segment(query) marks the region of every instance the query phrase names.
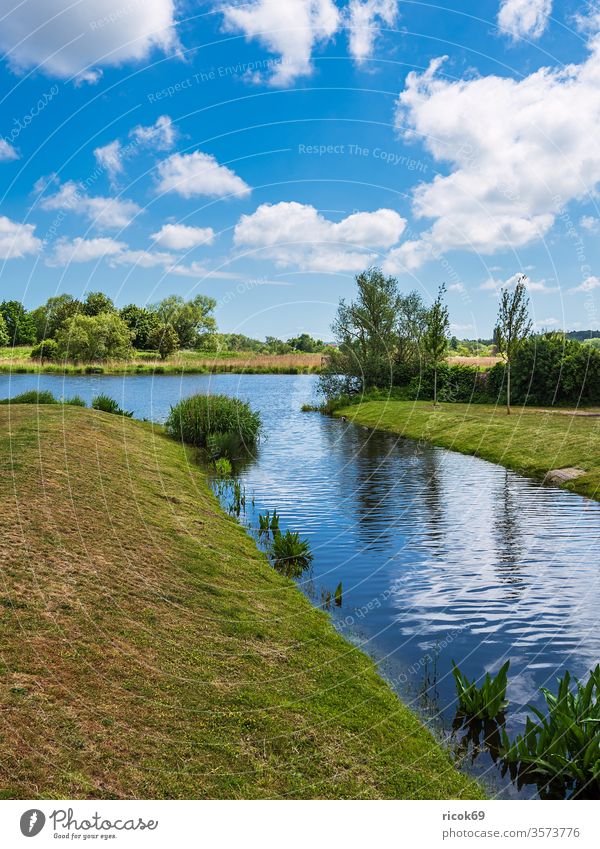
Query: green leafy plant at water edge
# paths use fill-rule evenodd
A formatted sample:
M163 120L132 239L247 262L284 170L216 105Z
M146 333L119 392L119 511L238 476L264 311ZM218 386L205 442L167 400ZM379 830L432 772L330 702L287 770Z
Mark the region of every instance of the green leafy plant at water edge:
M226 478L231 476L232 472L232 466L230 461L226 457L222 457L217 459L215 463L215 469L218 476L222 478Z
M112 414L126 416L124 417L132 418L134 412L130 411L125 411L120 408L117 401L104 394L102 394L93 398L92 403L92 408L99 411Z
M225 458L229 460L234 460L240 457L245 453L243 444L238 433L231 432L219 433L210 434L207 438L206 450L207 450L212 459Z
M47 391L43 391L31 390L10 398L0 400L0 404L6 405L9 404L57 404L58 402L51 392Z
M529 706L539 721L535 722L528 716L524 734L518 735L512 743L504 730L502 737L502 754L507 763L549 779L559 779L575 782L579 790L600 790L600 665L590 672L588 682L575 681L575 687L571 690L571 677L568 670L558 682L558 690L556 696L546 688L542 689L548 711L547 716L533 706Z
M285 534L278 532L274 537L271 551L274 567L283 574L289 577L299 577L310 565L313 558L308 541L300 539L298 533L287 530Z
M335 590L334 599L336 606L341 607L343 602L342 582L339 582Z
M274 535L279 533L279 516L277 513L276 509L274 509L272 516L268 510L265 515L259 513L259 532L268 534L270 530Z
M248 404L240 399L222 395L202 395L198 394L182 400L172 408L165 424L165 428L170 436L197 447L210 449L210 443L220 439L217 435L234 435L242 446L247 449L252 448L258 439L261 427L260 413L252 410Z
M87 405L86 402L79 396L76 395L71 398L65 400L61 402L69 406L83 407L84 409Z
M506 699L507 677L510 661L505 662L494 679L488 672L481 687L477 686L475 680L471 681L460 671L456 664L452 661L452 670L455 680L460 712L466 716L481 719L485 718L492 719L503 713L508 704Z

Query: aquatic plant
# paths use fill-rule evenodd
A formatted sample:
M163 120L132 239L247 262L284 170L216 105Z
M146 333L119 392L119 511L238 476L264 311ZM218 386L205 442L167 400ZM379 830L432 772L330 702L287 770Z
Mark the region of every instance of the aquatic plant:
M506 661L493 679L487 671L482 687L477 687L476 680L470 681L459 669L453 660L452 662L452 672L455 679L460 712L466 716L474 718L484 718L493 719L503 712L509 703L506 699L507 677L510 661Z
M167 431L172 437L201 448L210 448L209 441L215 446L215 440L224 439L216 435L227 434L228 441L233 434L242 446L248 449L254 446L260 433L261 421L259 413L252 410L248 404L240 399L222 395L204 395L198 394L182 400L171 409L165 425Z
M575 681L575 687L571 689L571 677L568 671L558 681L558 690L556 696L546 688L541 689L548 711L547 716L533 706L529 706L539 721L527 717L525 731L511 742L506 732L502 733L502 754L508 764L539 775L547 779L559 779L576 782L580 789L600 788L600 664L589 673L587 682Z
M130 411L125 411L120 408L118 402L114 399L104 394L99 395L94 397L91 405L93 409L103 412L132 418L134 412Z
M230 461L225 457L221 457L215 461L215 469L218 476L222 478L226 478L231 476L232 472L232 466Z
M234 460L244 454L244 447L239 434L232 432L227 432L223 433L208 434L206 448L211 458L215 460L222 457L230 460Z
M271 530L274 536L279 532L279 516L277 513L276 509L274 509L272 516L268 510L265 514L259 514L259 531L264 534L268 535Z
M339 582L335 590L334 595L335 606L341 607L342 605L343 599L342 582Z
M300 539L298 533L287 530L284 534L280 532L276 533L273 540L271 552L274 566L277 570L290 577L299 577L310 564L313 558L308 541Z

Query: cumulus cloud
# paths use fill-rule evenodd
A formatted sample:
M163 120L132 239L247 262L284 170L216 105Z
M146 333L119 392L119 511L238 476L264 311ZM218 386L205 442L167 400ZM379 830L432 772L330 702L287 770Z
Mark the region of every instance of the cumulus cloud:
M72 181L63 184L55 194L43 199L40 205L44 210L65 210L81 214L88 218L97 229L120 229L128 226L136 215L141 211L139 206L134 202L129 200L98 196L94 197L87 195L84 188Z
M340 14L333 0L251 0L251 2L240 5L226 4L222 8L226 30L233 32L241 32L249 39L256 38L267 50L280 56L281 62L273 66L270 82L274 85L288 85L300 76L308 76L313 72L312 53L314 47L329 40L337 30L340 22Z
M591 216L582 216L580 220L580 226L590 232L594 233L598 233L600 229L600 221L597 217Z
M160 267L168 267L177 261L177 257L171 253L142 250L128 250L118 253L111 261L111 265L135 265L143 268Z
M28 254L34 254L39 252L42 247L42 241L34 235L35 229L34 225L18 223L5 216L0 215L0 259L5 259L20 258Z
M537 39L542 35L546 27L552 8L552 0L502 0L498 13L498 28L515 39L522 38Z
M19 155L13 146L8 142L4 139L0 138L0 161L8 161L15 160L19 159Z
M107 171L111 182L115 182L116 178L123 173L124 169L122 158L122 149L121 144L117 139L104 146L94 149L94 155L99 166L103 169Z
M581 292L589 292L594 290L600 287L600 279L596 276L588 276L579 286L569 289L569 291L574 293Z
M119 139L115 140L94 150L94 155L99 166L108 173L110 181L114 184L119 176L124 173L126 160L131 158L137 154L141 147L156 151L164 151L172 148L177 137L177 133L171 119L168 115L161 115L154 124L146 126L140 125L133 128L129 134L130 141L124 147Z
M386 250L397 243L407 223L396 211L388 209L353 214L336 223L327 219L312 206L293 202L281 202L276 204L261 204L253 214L241 216L234 230L234 243L237 247L256 251L259 258L271 258L281 267L296 267L301 270L320 271L358 271L375 261L379 257L374 251Z
M593 192L600 179L600 145L597 140L600 123L600 36L589 43L590 55L584 62L561 68L543 68L520 80L493 75L456 81L443 78L438 70L446 57L435 59L424 73L410 72L398 102L397 127L406 139L421 139L437 161L450 163L450 173L416 186L412 207L416 217L434 219L431 229L402 247L396 260L414 268L433 255L457 247L489 254L501 248L516 248L543 237L551 228L558 212L571 201Z
M86 239L77 237L72 240L65 238L60 239L57 243L52 254L48 259L46 264L52 266L63 266L73 263L82 263L117 254L124 250L128 246L123 242L116 241L110 238L100 238Z
M553 317L548 318L536 320L533 324L534 330L548 330L561 324L561 323L557 318Z
M146 126L138 125L130 131L129 135L134 141L143 146L156 150L164 151L172 148L177 137L176 129L168 115L161 115L153 125Z
M0 45L13 69L20 71L31 68L39 68L49 75L60 78L78 77L80 81L96 82L101 66L116 66L145 59L156 48L168 53L179 49L175 29L175 0L79 0L75 3L70 0L25 0L16 4L13 0L0 0L0 14L2 21L0 32Z
M351 0L347 10L347 22L349 33L349 50L355 61L359 64L370 58L373 53L376 38L380 27L384 25L390 27L394 25L398 16L398 0Z
M522 278L522 274L516 273L504 281L493 278L488 279L480 287L481 290L488 291L492 291L498 295L502 289L511 289L515 287L517 282L522 279L529 293L550 294L558 291L558 287L554 286L549 286L544 280L534 281L527 277Z
M159 245L170 249L181 250L187 250L201 244L208 245L212 244L215 237L214 230L209 227L205 228L189 226L181 224L164 224L158 232L154 233L151 238Z
M185 198L201 195L212 197L225 197L231 195L244 196L249 194L251 189L234 171L218 163L214 156L199 151L195 151L190 154L174 154L158 164L158 173L159 177L158 192L175 192Z

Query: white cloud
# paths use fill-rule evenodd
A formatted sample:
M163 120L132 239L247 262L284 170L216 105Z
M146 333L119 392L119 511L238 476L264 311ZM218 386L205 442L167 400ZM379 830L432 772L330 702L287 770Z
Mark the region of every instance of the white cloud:
M99 166L107 171L109 177L111 182L115 182L116 178L123 173L124 169L122 158L122 149L121 144L117 139L104 146L94 149L94 155Z
M462 282L458 282L448 286L448 292L456 292L460 294L464 293L466 290L466 288Z
M537 39L542 35L546 27L552 8L552 0L502 0L499 10L497 20L499 28L514 39L522 38Z
M7 217L0 215L0 259L5 259L20 258L28 254L34 254L40 251L42 247L42 241L34 236L35 226L28 224L22 224L13 221Z
M12 0L0 0L0 14L2 21L0 32L0 45L6 52L5 56L16 71L38 67L49 75L61 78L78 77L81 81L94 82L99 78L98 66L114 66L145 59L155 47L169 53L179 48L175 28L175 0L44 0L25 0L17 4Z
M156 150L160 150L164 151L172 148L177 137L177 132L169 115L161 115L153 125L146 126L138 125L130 131L129 135L134 141L143 146Z
M176 250L187 250L201 244L210 245L214 241L215 235L214 230L209 227L205 228L189 226L181 224L164 224L158 232L154 233L151 237L159 246Z
M58 241L50 258L47 260L47 264L53 266L64 266L69 264L86 262L117 254L124 250L128 246L124 243L108 238L100 238L86 239L77 237L72 240L63 238Z
M272 66L272 75L269 81L274 85L288 85L298 77L310 75L313 71L312 52L315 45L328 41L339 27L340 14L333 0L252 0L244 5L226 5L222 7L226 30L234 32L242 32L249 39L255 38L267 49L281 57L281 62Z
M359 64L370 58L373 53L375 41L380 27L385 24L390 27L394 25L398 16L398 0L351 0L347 10L347 15L349 34L349 50L355 61Z
M312 206L293 202L281 202L276 204L262 204L252 215L242 215L234 230L234 242L237 247L253 250L258 249L258 256L273 259L281 267L295 266L301 270L322 271L358 271L378 259L377 251L388 249L397 243L407 223L396 211L388 209L356 213L336 222L327 219Z
M144 268L158 267L168 267L177 261L177 257L171 253L140 250L127 250L114 256L111 261L111 265L133 265Z
M600 279L596 276L589 276L579 286L569 289L569 291L574 293L581 292L588 292L600 288Z
M600 229L600 219L593 216L583 216L580 220L580 226L592 233L598 233Z
M159 192L168 192L173 191L186 198L198 195L213 197L224 197L230 195L244 196L249 194L251 189L234 171L225 166L219 165L216 159L211 155L197 151L190 154L174 154L161 162L158 166L159 182L158 187Z
M141 211L139 206L133 201L100 196L92 197L88 196L83 188L73 181L69 181L61 186L57 193L42 200L40 205L45 210L67 210L84 215L99 229L120 229L129 225L134 217Z
M493 75L456 81L442 78L438 72L444 58L434 60L424 73L410 72L398 102L397 126L407 139L421 139L436 160L450 163L450 173L416 187L412 207L416 218L434 218L431 229L403 247L399 258L418 266L431 252L462 248L489 254L501 248L516 248L543 237L550 230L559 211L572 200L584 197L593 191L600 180L600 147L598 133L600 122L600 36L590 41L590 55L585 62L560 68L543 68L520 80Z
M15 160L19 159L19 155L13 146L8 142L4 139L0 138L0 161L8 161Z
M491 278L484 282L479 288L485 291L492 291L499 295L501 289L510 289L514 288L517 282L521 278L521 274L516 273L504 281ZM558 291L558 287L548 286L544 280L534 281L525 276L523 281L529 293L548 294Z

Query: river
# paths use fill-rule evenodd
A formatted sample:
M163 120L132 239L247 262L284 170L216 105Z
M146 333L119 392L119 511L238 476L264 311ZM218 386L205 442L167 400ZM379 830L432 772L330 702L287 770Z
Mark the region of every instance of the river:
M34 388L47 389L67 398L78 393L86 401L103 391L137 416L161 422L180 397L207 391L237 395L261 411L266 432L255 458L239 472L246 491L246 509L240 520L256 528L258 513L277 508L282 525L309 539L315 556L311 570L298 582L316 605L327 604L328 595L342 582L342 604L328 606L337 628L376 660L381 672L407 703L422 714L464 760L465 768L484 779L491 794L503 797L535 797L539 790L531 783L518 788L493 762L487 751L477 752L463 730L452 729L456 705L451 659L471 678L496 669L510 658L506 727L510 734L523 730L527 702L541 706L540 686L555 688L555 677L566 669L581 677L600 660L600 577L600 504L563 490L543 485L485 461L300 410L302 404L314 398L316 377L279 375L91 376L0 375L0 398Z

